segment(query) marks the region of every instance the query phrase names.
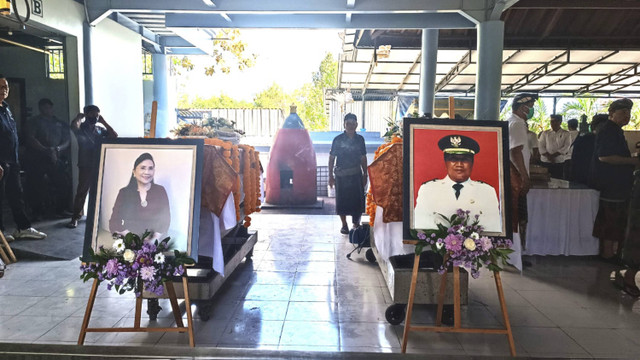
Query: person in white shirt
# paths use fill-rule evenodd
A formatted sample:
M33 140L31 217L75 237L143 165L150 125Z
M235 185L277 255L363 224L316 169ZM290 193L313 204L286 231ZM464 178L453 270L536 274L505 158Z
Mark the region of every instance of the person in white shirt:
M512 225L514 233L519 231L523 249L524 249L526 244L525 234L528 215L526 197L530 187L529 168L531 153L527 134L528 128L526 121L532 117L534 112L534 103L538 99L538 95L529 93L521 93L514 97L512 105L512 114L508 119L509 125L509 146L510 160L513 166L511 167L512 201Z
M441 215L449 217L459 209L470 211L470 216L479 215L480 224L484 227L484 231L500 233L502 229L502 220L499 203L496 191L492 186L481 181L471 180L475 154L480 152L479 144L472 138L461 135L448 135L440 139L438 145L444 154L445 167L447 174L444 178L431 180L422 184L419 189L414 212L414 229L436 229L438 224L443 224L444 220Z
M561 128L562 116L554 114L550 116L551 129L543 131L539 140L539 149L543 166L547 167L552 178L563 179L564 163L570 150L570 135L568 131Z

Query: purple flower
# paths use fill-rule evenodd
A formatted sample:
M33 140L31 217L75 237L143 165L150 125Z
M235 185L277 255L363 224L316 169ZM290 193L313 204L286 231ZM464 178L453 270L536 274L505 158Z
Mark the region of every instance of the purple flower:
M108 276L114 276L117 274L118 268L118 260L115 258L113 258L108 260L105 266L105 271Z
M445 244L445 248L449 251L453 251L453 252L461 250L462 246L462 239L458 236L453 234L449 234L444 240Z
M143 280L145 280L149 281L153 280L156 272L156 269L152 266L145 266L140 269L140 275Z
M425 240L426 238L426 234L422 232L418 232L417 237L422 240Z
M480 238L481 246L481 247L483 251L487 251L493 247L493 245L491 239L488 237L484 236Z

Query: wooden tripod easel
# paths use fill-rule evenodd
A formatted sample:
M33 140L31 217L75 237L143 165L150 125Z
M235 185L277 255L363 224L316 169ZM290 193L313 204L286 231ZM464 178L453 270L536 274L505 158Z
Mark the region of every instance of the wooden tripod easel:
M6 265L17 262L17 259L11 248L2 231L0 231L0 257Z
M134 327L110 328L90 328L88 327L99 284L98 280L94 279L79 337L78 341L78 345L84 345L85 337L87 332L188 332L190 348L195 346L192 316L188 288L188 283L186 275L182 277L187 317L187 327L184 326L174 287L173 282L169 281L164 284L169 298L176 323L176 327L160 327L156 328L140 327L142 304L142 295L136 297L136 305Z
M507 336L511 355L515 357L516 353L515 347L505 301L501 280L499 272L494 272L494 277L501 309L505 326L505 329L475 328L465 328L461 327L460 290L460 272L459 267L453 266L454 296L454 327L442 327L442 314L446 285L446 279L447 271L442 275L439 289L437 313L435 326L411 326L411 318L417 282L420 254L416 254L413 269L409 296L406 314L404 331L402 342L402 353L406 352L409 332L414 331L446 332L459 333L475 333L506 334ZM419 241L411 240L404 240L403 243L416 245Z

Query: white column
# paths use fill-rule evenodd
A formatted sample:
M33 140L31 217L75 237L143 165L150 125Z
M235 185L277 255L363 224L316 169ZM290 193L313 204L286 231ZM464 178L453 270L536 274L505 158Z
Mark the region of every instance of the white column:
M475 114L474 118L478 120L499 120L499 107L501 95L501 78L504 32L504 22L499 20L489 21L481 22L477 25L478 53L478 61L475 91Z
M176 117L175 110L171 108L171 103L169 93L169 67L168 56L163 54L152 54L153 70L153 93L154 99L158 104L156 122L156 138L162 138L170 136L170 131L175 125L175 119Z
M421 62L420 81L419 104L419 113L422 117L423 114L430 113L432 116L434 111L435 89L435 85L438 45L438 29L422 29L422 43Z

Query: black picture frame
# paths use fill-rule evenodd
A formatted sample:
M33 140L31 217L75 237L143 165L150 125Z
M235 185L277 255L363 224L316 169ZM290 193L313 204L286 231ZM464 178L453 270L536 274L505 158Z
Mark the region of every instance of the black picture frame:
M485 231L484 235L511 239L513 235L511 220L511 197L508 122L504 121L444 119L420 118L404 118L403 124L403 239L412 239L411 230L421 229L414 226L416 214L414 212L420 187L425 183L443 178L441 175L432 175L441 166L442 174L446 175L443 152L437 146L438 139L448 135L458 134L483 139L479 142L480 150L474 157L474 166L482 164L489 164L481 174L491 179L487 184L498 184L498 190L493 186L497 194L501 221L501 231ZM481 178L473 178L474 168L471 175L474 180L484 180ZM479 223L483 225L482 214ZM477 161L482 154L482 162ZM425 192L433 188L425 187ZM454 212L442 215L451 216ZM417 163L419 168L413 167Z
M142 153L149 153L153 156L156 167L155 179L164 182L171 209L171 222L177 222L176 226L169 229L168 233L160 237L160 239L170 235L172 248L180 251L197 260L198 256L199 227L204 145L204 139L106 138L100 143L100 151L95 155L98 168L93 177L88 206L83 254L86 258L90 253L90 249L96 252L101 245L107 247L112 245L113 241L108 230L104 224L107 218L108 206L113 204L118 193L124 184L129 181L135 159Z

